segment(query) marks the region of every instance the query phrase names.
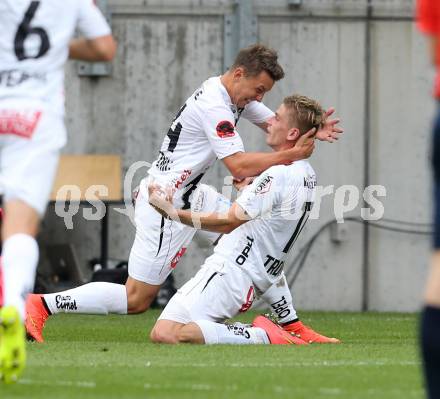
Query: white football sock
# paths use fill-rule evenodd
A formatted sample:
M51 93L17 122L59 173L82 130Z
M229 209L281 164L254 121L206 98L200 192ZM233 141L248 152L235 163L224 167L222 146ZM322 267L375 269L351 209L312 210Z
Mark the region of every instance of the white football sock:
M278 322L282 324L297 319L297 315L296 311L293 306L292 301L292 296L285 277L283 272L280 279L261 295L261 297L264 301L270 305L272 311L278 318Z
M33 290L37 265L39 256L39 250L38 245L34 237L26 234L14 234L3 243L2 254L4 305L11 305L17 308L23 321L25 317L25 300L27 295Z
M205 344L269 344L270 342L265 331L263 329L256 327L250 327L241 323L236 323L228 325L205 320L199 320L194 322L199 326L204 336Z
M42 296L52 314L61 313L102 314L106 315L110 313L123 314L127 314L127 295L125 286L119 284L103 282L92 282L73 289L51 294L46 294Z

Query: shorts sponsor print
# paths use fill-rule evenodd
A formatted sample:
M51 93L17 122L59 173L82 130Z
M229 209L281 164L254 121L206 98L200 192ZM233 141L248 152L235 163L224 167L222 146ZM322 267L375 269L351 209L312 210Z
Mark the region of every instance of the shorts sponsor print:
M38 123L42 115L42 111L38 110L25 111L11 110L0 110L0 135L13 135L25 138L31 138L35 131Z
M10 108L2 108L0 112L0 191L4 196L5 201L18 199L25 202L37 211L40 215L44 214L52 187L58 163L60 149L64 146L67 136L64 124L63 118L53 116L48 112L37 109L14 110Z

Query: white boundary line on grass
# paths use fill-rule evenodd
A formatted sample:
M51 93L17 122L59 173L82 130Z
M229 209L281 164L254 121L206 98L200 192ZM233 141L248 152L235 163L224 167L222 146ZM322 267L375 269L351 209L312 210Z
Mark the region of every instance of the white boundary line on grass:
M214 385L206 383L192 384L176 384L168 383L164 384L150 383L144 383L143 388L147 390L182 389L180 390L207 391L237 391L239 387L235 384L227 385ZM25 379L22 379L17 382L24 385L34 385L53 386L72 387L92 389L97 387L96 383L92 381L52 381ZM287 387L281 385L273 387L272 391L277 394L300 392L306 391L306 388L296 387ZM332 387L319 387L319 393L329 396L339 396L348 392L343 389ZM421 388L416 388L405 392L406 397L419 396L425 391ZM383 390L371 389L362 390L362 392L375 397L378 395L383 394ZM387 393L393 393L398 394L402 392L401 390L397 389L386 390Z
M160 384L144 383L144 389L176 389L200 391L238 391L238 386L234 384L230 385L226 385L222 384L218 385L214 385L206 383L192 384L186 383L188 384L178 384L172 383Z
M144 383L144 389L149 390L160 390L164 391L172 389L186 391L190 390L195 391L219 391L223 392L228 391L237 391L239 387L235 384L230 385L202 383L198 384L183 383L167 383L163 384L153 383ZM294 386L296 387L279 385L272 387L272 391L276 394L285 394L289 395L296 394L301 394L305 392L310 392L309 388ZM328 396L336 396L346 395L351 391L343 388L331 387L322 387L317 390L320 394ZM420 396L425 391L421 388L416 388L409 390L392 388L384 390L386 393L399 394L403 394L408 397ZM383 395L384 391L383 389L363 389L358 392L360 393L375 397Z
M396 362L383 360L373 361L357 361L335 360L337 361L307 362L298 362L293 364L285 363L273 363L255 364L237 363L223 364L222 367L227 368L282 368L313 367L334 367L353 366L357 367L374 366L421 366L421 361L408 361ZM214 367L218 367L219 365L215 363L207 363L179 364L173 363L175 364L157 364L156 367L170 367L179 368L184 366L187 367L199 368ZM153 368L156 365L152 364Z
M21 379L17 382L20 384L27 385L33 385L56 386L71 387L88 388L96 388L96 383L92 381L49 381L41 380L25 379Z

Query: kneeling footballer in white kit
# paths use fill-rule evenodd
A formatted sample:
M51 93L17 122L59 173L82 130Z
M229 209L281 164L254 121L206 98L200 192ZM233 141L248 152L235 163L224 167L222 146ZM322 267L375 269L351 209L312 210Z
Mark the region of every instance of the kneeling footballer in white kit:
M296 315L292 305L292 298L283 273L284 261L306 223L314 201L316 182L315 172L306 159L289 165L272 166L245 188L240 196L225 214L193 212L175 208L171 202L172 196L162 187L151 184L149 202L163 215L193 226L214 232L227 233L219 241L212 256L208 258L198 273L175 294L160 316L151 333L152 341L160 343L175 343L186 342L202 344L305 344L309 343L290 333L286 327ZM285 99L273 118L269 120L267 144L277 151L293 147L300 136L314 127L319 127L324 119L324 111L317 102L303 96L294 95ZM277 325L264 316L258 316L251 326L236 323L228 325L222 322L250 309L255 296L260 296L270 303L274 288L279 298L282 291L284 300L282 304L272 304L272 310L279 315L279 322L283 327ZM336 339L330 340L335 343L340 342Z

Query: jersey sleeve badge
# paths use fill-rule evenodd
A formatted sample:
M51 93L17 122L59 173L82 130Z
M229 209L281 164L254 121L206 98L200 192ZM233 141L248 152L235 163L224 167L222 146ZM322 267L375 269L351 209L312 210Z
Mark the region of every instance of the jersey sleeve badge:
M218 136L223 139L224 138L233 137L235 134L235 129L233 125L230 121L225 120L218 123L216 130Z

